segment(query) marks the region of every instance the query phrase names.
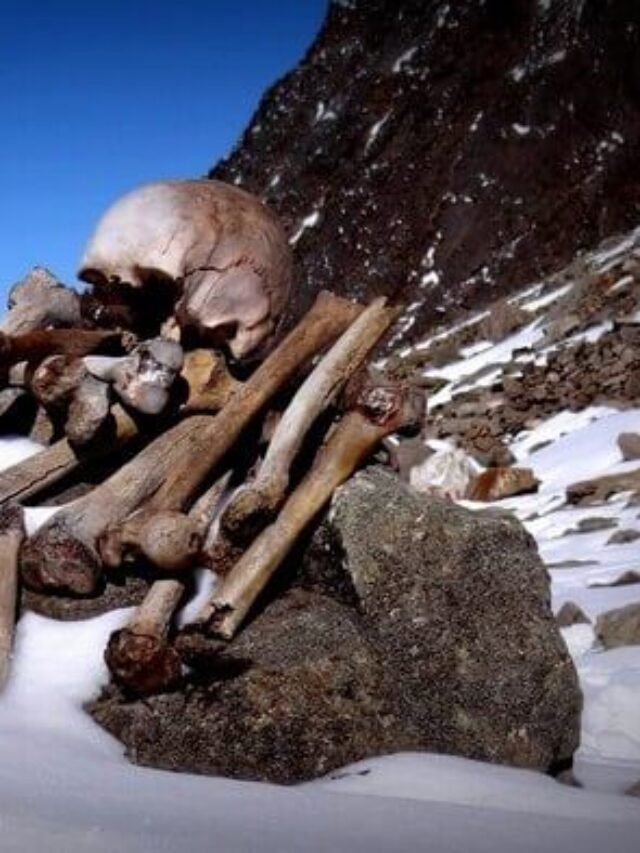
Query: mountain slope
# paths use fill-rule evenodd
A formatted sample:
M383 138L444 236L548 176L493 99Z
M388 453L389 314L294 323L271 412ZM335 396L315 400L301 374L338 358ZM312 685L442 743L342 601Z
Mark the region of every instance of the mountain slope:
M640 140L640 7L631 0L545 0L433 2L426 0L343 0L331 3L324 26L300 65L268 91L234 152L209 173L260 194L283 216L296 249L298 286L291 313L302 311L322 286L360 298L383 292L394 296L410 307L398 331L409 341L436 321L484 303L567 262L580 249L595 245L604 235L636 225L640 214L640 161L633 155Z

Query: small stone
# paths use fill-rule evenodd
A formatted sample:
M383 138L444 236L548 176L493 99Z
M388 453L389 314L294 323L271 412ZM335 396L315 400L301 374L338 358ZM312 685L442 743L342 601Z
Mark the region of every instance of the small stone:
M640 583L640 573L634 570L628 570L618 576L610 581L595 581L589 584L589 587L593 588L606 587L615 587L635 584Z
M572 559L568 560L546 564L546 568L549 570L569 569L600 565L599 561L591 560L582 560Z
M624 460L633 460L640 459L640 433L628 433L620 433L618 436L617 442Z
M623 544L631 543L640 538L640 531L632 529L622 529L615 532L609 539L606 544L608 545Z
M578 605L571 601L567 601L562 606L556 615L556 622L560 628L564 628L579 624L590 624L590 620Z
M640 603L634 602L623 607L614 609L601 614L596 621L595 631L599 640L606 649L640 644Z
M568 529L564 532L564 536L576 534L588 533L611 529L617 527L617 521L613 519L595 516L582 519L577 523L576 527Z
M501 467L488 469L480 474L472 481L467 495L470 500L491 501L511 496L533 492L537 490L539 482L530 468Z
M640 797L640 779L623 792L628 796Z

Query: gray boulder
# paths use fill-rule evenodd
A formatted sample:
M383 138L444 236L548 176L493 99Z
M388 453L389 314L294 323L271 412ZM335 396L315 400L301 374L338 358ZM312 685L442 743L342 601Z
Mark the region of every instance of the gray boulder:
M479 759L542 769L571 756L578 743L582 700L577 675L550 608L549 580L533 539L516 519L504 512L473 512L444 500L417 495L383 468L370 468L349 481L335 499L330 524L339 535L344 561L358 596L364 629L394 682L397 712L417 730L423 748Z

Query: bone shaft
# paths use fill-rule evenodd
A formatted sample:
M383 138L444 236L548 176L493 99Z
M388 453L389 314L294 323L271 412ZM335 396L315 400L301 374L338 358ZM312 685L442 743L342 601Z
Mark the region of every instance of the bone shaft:
M85 457L79 457L74 451L66 438L61 440L0 473L0 505L12 500L22 501L35 495L58 482L64 477L71 473L87 460L97 458L103 453L123 445L137 435L137 429L135 423L119 406L115 406L112 411L116 423L115 438L109 446L99 449L95 448Z
M263 531L240 559L215 593L212 610L204 615L208 617L218 609L223 616L214 629L223 638L230 639L235 633L255 601L307 525L325 505L337 487L345 481L362 461L388 432L387 428L374 425L358 412L349 412L343 419L329 439L314 467L290 497L275 522Z
M15 625L17 596L18 552L24 536L21 515L18 517L19 510L9 508L8 511L12 516L8 524L3 525L4 529L0 531L0 692L4 687L9 674Z
M162 579L154 582L150 587L142 603L137 609L127 627L133 633L160 638L165 635L174 612L184 592L185 586L183 581L175 579Z
M348 378L357 370L396 316L396 312L385 307L386 299L380 298L367 307L340 338L302 385L277 426L255 484L274 480L283 484L285 490L288 483L290 466L301 446L307 432L320 413L334 402Z
M9 336L0 333L0 341L3 345L3 351L0 357L0 363L6 365L13 364L23 361L39 361L52 354L58 354L79 357L94 351L109 342L115 342L120 339L120 335L112 332L96 331L90 331L78 329L57 329L53 330L35 330L21 335Z

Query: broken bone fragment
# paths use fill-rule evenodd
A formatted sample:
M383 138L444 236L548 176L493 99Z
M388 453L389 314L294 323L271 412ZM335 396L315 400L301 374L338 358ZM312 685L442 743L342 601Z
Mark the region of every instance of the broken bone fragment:
M97 379L112 383L114 390L122 402L142 413L152 415L160 413L168 403L170 390L183 364L183 352L181 346L175 341L158 338L140 344L127 356L111 359L99 356L87 357L84 362L85 369Z
M240 359L266 351L272 344L288 299L292 271L291 251L284 232L276 216L255 197L236 187L212 180L188 180L153 183L134 190L119 200L104 214L87 246L78 275L81 279L94 285L94 292L107 298L109 289L127 285L133 294L149 291L146 304L154 305L154 291L159 296L168 281L173 284L175 294L181 293L174 312L179 325L194 331L208 342L224 340L235 358ZM171 310L159 317L157 332L171 314Z

